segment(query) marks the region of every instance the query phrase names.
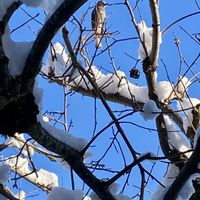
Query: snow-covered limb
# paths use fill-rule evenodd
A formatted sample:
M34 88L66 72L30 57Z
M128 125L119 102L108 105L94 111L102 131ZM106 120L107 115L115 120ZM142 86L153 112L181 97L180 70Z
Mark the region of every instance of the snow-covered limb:
M65 199L74 200L100 200L97 195L93 192L88 196L85 196L83 191L81 190L68 190L62 187L55 187L48 195L47 200L67 200ZM109 187L109 191L114 195L116 200L130 200L132 199L126 196L121 194L117 194L117 192L120 186L118 184L114 183Z
M64 143L58 139L55 139L52 135L48 133L48 131L44 129L41 125L42 124L36 123L38 124L33 124L31 125L29 135L45 148L59 155L64 158L71 167L84 182L102 199L108 200L115 200L111 193L105 187L105 183L95 177L87 168L84 164L81 156L80 153L68 145Z
M157 108L159 107L156 106L156 103L152 100L147 101L144 105L143 110L143 112L141 114L145 120L149 120L154 119L160 114L161 110Z
M15 77L20 75L22 73L26 58L31 48L33 43L31 42L16 42L11 39L10 31L8 27L7 27L2 38L3 46L4 51L9 60L8 68L11 75L11 76ZM20 48L20 52L19 50Z
M180 172L177 176L176 178L167 191L163 199L163 200L167 200L176 199L176 198L179 194L182 189L186 183L192 175L195 175L195 173L199 173L198 165L200 162L200 138L198 138L196 145L194 149L193 153L185 164L181 171Z
M149 0L150 10L151 10L152 24L153 29L152 42L152 49L149 60L152 67L157 67L158 65L158 59L160 47L161 41L162 43L160 28L160 22L159 5L159 1L157 0Z
M26 141L23 134L19 134L17 133L16 132L15 137L6 138L8 139L5 142L6 145L8 145L8 147L13 147L18 149L16 150L20 150L23 155L27 156L28 154L33 155L34 153L34 149L31 147L29 142L26 142Z
M150 56L152 49L152 39L153 31L152 27L147 27L145 21L143 20L138 24L138 28L141 40L140 45L138 50L139 56L138 56L141 61L145 60L146 57Z
M42 7L44 10L46 14L46 19L48 19L55 11L64 1L65 0L35 0L37 1L29 0L22 0L22 1L26 6L30 7L34 7L34 8L38 7Z
M184 98L183 100L177 103L177 107L179 110L183 110L183 119L185 132L186 132L188 137L192 143L193 143L195 135L196 129L198 128L200 121L200 112L199 110L200 100L195 98L188 98L190 99Z
M47 200L62 200L66 199L67 200L67 199L76 200L82 200L80 199L86 200L86 198L83 199L84 195L83 191L79 190L68 190L64 188L60 187L55 187L48 195Z
M23 200L21 199L16 198L14 194L12 194L12 192L2 184L0 184L0 199L3 200L9 200L7 199L12 200Z
M12 171L16 173L21 177L23 177L30 182L41 188L42 190L46 191L50 191L53 187L58 186L58 179L56 175L54 173L46 171L47 170L41 169L35 172L34 170L29 168L29 163L28 159L20 157L21 156L15 157L17 156L12 156L8 158L7 158L5 162L10 166L11 166Z
M58 140L75 149L80 152L82 151L87 144L87 142L86 140L82 138L78 138L69 133L55 127L46 122L44 122L42 117L40 116L38 116L38 119L43 128L53 137Z
M52 39L63 24L73 15L75 11L81 7L86 1L87 0L68 0L70 1L65 1L61 4L59 8L58 7L52 16L48 19L37 36L30 51L25 64L24 70L20 78L22 83L26 83L28 88L29 87L30 87L34 81L36 76L39 72L41 67L42 59ZM37 51L34 50L37 49Z
M181 154L181 152L185 152L191 149L190 146L185 140L182 136L180 132L177 131L177 128L174 123L169 117L169 116L164 115L164 118L166 127L168 134L168 142L170 146L171 150L175 149L179 151ZM191 155L191 153L186 153L188 154L184 154L189 158Z
M145 102L149 101L148 94L148 87L138 86L128 81L124 73L119 71L113 74L104 74L98 69L94 66L92 66L87 70L92 79L97 85L101 90L101 92L106 100L110 101L131 107L132 107L137 111L141 111ZM99 98L93 93L92 86L84 75L80 75L69 83L65 79L61 78L57 78L49 77L51 82L55 82L61 85L70 86L71 90L82 94L86 96L95 97ZM157 84L158 97L161 102L165 102L165 99L168 99L174 91L173 86L170 82L162 81ZM184 132L182 120L178 113L173 112L173 111L169 106L165 105L163 108L164 112L172 117L179 127Z

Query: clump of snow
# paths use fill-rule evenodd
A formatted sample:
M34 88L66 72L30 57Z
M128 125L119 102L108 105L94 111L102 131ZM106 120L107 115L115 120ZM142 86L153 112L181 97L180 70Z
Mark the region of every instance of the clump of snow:
M143 112L141 112L141 114L145 120L150 120L154 119L158 116L161 111L157 106L155 102L152 100L150 100L146 102L143 107Z
M145 103L149 100L148 95L148 88L146 87L138 86L128 81L124 73L125 72L123 72L119 70L112 74L108 74L106 75L104 74L94 66L90 67L92 68L87 69L92 79L94 80L101 91L107 94L115 94L131 100ZM173 86L170 82L164 81L162 81L158 83L157 84L158 97L160 101L163 101L169 97L173 91ZM80 75L69 84L72 86L77 87L81 87L86 90L92 90L93 88L92 86L86 77L82 75Z
M50 121L49 117L47 116L43 116L42 119L43 117L43 121L49 123Z
M45 11L46 15L47 13L47 18L49 18L55 11L64 1L65 0L22 0L22 1L26 6L30 7L34 7L34 8L38 7L42 7Z
M165 185L165 189L163 186L159 185L156 192L154 193L153 194L151 200L159 200L163 199L164 196L166 192L173 182L178 174L179 174L179 170L174 164L170 164L168 168L167 174L165 176L163 182L164 187Z
M109 74L106 76L105 76L97 81L97 83L100 88L103 92L108 93L111 91L115 94L116 93L120 93L121 89L121 87L127 84L127 82L126 77L124 72L117 70L119 71L117 71L113 74Z
M0 167L0 183L3 184L4 184L8 181L10 169L11 169L10 165L6 164L1 164Z
M71 58L66 54L64 46L58 42L54 44L49 53L45 65L43 65L41 70L44 74L48 75L52 75L58 77L63 77L61 76L70 77L71 80L80 75L77 69L74 69L73 64L72 66Z
M23 155L27 156L28 154L32 155L34 154L34 150L31 146L30 147L28 142L26 143L26 141L23 134L21 134L15 133L15 137L11 137L7 138L7 141L6 139L5 144L9 146L10 147L14 147L18 149L16 150L20 150ZM25 143L27 144L25 145L24 145ZM22 152L21 150L22 148Z
M177 176L179 172L178 168L173 164L170 164L166 175L163 182L163 185L165 185L165 188L161 186L159 186L156 192L152 195L152 199L150 200L160 200L164 198L164 196L168 189L171 185ZM194 189L192 184L192 180L194 180L197 176L198 178L198 174L193 174L186 182L184 185L177 198L177 200L188 200L193 193L194 193Z
M124 73L124 72L118 70L113 74L108 74L106 75L104 74L94 66L92 66L88 71L90 75L94 80L99 88L104 92L108 94L117 94L123 97L130 99L134 101L135 100L141 102L146 102L148 99L148 89L145 87L140 87L128 82ZM70 85L76 87L76 86L81 87L87 90L89 89L93 89L92 85L89 82L85 76L82 77L80 74Z
M139 58L142 62L147 56L150 56L152 49L152 39L153 31L152 27L147 27L145 21L143 20L138 24L138 28L141 40L143 41L145 48L144 50L144 48L142 44L140 42L139 51ZM145 49L146 49L147 52L145 52Z
M192 182L192 180L195 180L198 176L199 178L199 174L196 173L196 174L191 175L184 185L177 198L179 200L186 200L190 199L191 195L195 192Z
M20 200L24 200L26 196L26 193L24 191L20 191L19 193L14 196Z
M11 156L10 158L6 160L6 163L11 166L12 169L15 170L21 174L26 175L30 173L31 172L28 165L29 163L27 159L25 158L20 157L22 156L15 157L17 156Z
M158 83L157 84L157 89L158 97L160 101L164 101L165 99L169 98L169 97L173 91L173 87L172 83L166 81L162 81Z
M188 78L184 76L185 77L180 77L178 81L178 83L176 87L177 92L181 93L185 93L190 85L191 83L188 79Z
M59 129L53 126L46 122L45 123L41 117L42 116L38 116L38 119L41 124L43 128L47 130L49 134L50 134L55 138L64 143L70 146L78 151L82 151L87 144L87 141L85 139L76 137L69 133Z
M199 127L196 132L195 134L194 141L194 147L196 147L198 139L199 139L200 133L200 127Z
M165 115L164 114L164 118L166 126L168 133L168 141L171 147L171 149L175 149L174 148L181 152L184 152L190 150L190 146L189 145L181 135L178 131L177 133L177 129L174 123L170 118L169 116ZM190 157L192 153L191 152L189 153L184 154L189 158Z
M33 7L35 8L41 6L44 1L45 0L21 0L26 6Z
M7 12L7 10L11 5L13 3L17 1L18 0L1 0L0 3L0 21L2 21L4 16Z
M58 178L56 174L45 170L44 169L40 169L37 173L38 177L35 177L36 181L36 183L38 183L50 188L58 186ZM36 173L32 174L35 175L35 174Z
M140 37L141 41L142 39L143 44L140 41L139 51L138 49L139 54L138 58L142 61L148 56L150 56L152 49L152 42L153 32L153 28L151 27L147 27L145 21L143 20L139 23L138 24L138 29ZM159 35L160 39L160 45L162 41L161 37L161 34ZM144 46L142 45L144 44ZM145 48L143 47L145 46ZM145 50L146 48L146 52Z
M109 190L116 200L131 200L131 198L125 195L119 194L121 193L117 194L117 193L120 187L120 185L116 183L113 183L113 184L109 186ZM100 200L97 195L93 192L91 192L90 196L91 200Z
M79 190L68 190L62 187L55 187L48 195L47 200L79 200L83 199L84 195L83 191Z
M183 110L184 109L183 125L186 132L187 132L188 127L191 127L191 124L193 120L192 108L196 106L198 104L200 104L200 100L195 98L189 98L191 99L184 98L183 101L181 101L177 102L177 107L179 110ZM186 113L186 117L185 115Z
M89 69L88 67L88 71L95 80L99 80L102 76L105 76L101 71L96 68L96 66L92 65Z
M15 42L11 39L10 32L9 28L7 27L4 34L2 38L3 46L4 51L6 55L9 59L9 63L8 67L10 74L14 77L15 77L21 74L23 70L23 68L25 64L26 58L32 46L33 42ZM20 48L20 52L19 50Z
M32 171L29 167L29 161L25 158L19 157L21 156L15 157L17 156L13 156L7 159L6 158L6 163L11 166L11 168L22 176L26 176L28 179L32 180L32 181L44 186L49 187L54 187L58 186L58 179L57 175L51 172L47 171L43 169L39 169L41 170L37 171L37 175L35 172L31 173Z
M42 72L46 74L47 75L54 72L55 76L61 76L65 73L67 69L67 65L70 65L71 63L69 56L66 54L64 46L58 42L54 44L49 53L47 58L46 63L42 68Z

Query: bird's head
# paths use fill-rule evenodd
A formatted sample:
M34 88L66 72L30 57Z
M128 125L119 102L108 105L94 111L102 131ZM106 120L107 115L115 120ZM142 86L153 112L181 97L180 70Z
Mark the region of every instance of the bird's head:
M106 2L102 0L97 3L97 7L105 7L106 6Z

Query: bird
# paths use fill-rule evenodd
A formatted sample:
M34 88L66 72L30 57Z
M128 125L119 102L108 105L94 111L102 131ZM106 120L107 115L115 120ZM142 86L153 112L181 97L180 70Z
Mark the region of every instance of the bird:
M101 1L98 2L94 8L91 15L92 29L94 31L95 35L96 44L96 48L102 48L101 40L103 36L104 32L104 27L106 18L106 14L105 10L106 2L101 0Z

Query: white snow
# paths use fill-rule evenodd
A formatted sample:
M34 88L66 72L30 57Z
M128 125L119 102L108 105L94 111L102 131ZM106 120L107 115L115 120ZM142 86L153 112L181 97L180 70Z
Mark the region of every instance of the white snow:
M58 77L58 78L63 76L67 77L71 76L70 78L73 79L79 76L80 75L77 69L73 69L71 58L66 54L64 46L58 42L54 44L49 53L45 64L43 65L41 70L44 74L49 75L53 73L54 76ZM72 72L72 76L71 75Z
M180 192L180 193L177 198L177 200L188 200L195 191L193 187L192 180L195 180L198 176L199 178L199 174L196 173L196 174L191 175L186 182L183 187L181 191Z
M169 116L165 115L164 118L166 126L168 133L168 141L172 149L174 149L174 148L181 152L188 151L186 150L190 150L190 146L189 145L181 135L178 131L177 133L177 129L174 123L170 118ZM184 154L189 158L190 157L192 153L191 152L189 153Z
M124 73L125 72L123 72L119 70L112 74L108 74L106 75L104 74L94 66L93 65L90 69L86 69L88 70L91 77L95 80L97 85L104 93L109 94L114 94L133 100L145 103L149 100L148 95L148 88L146 87L134 85L134 84L128 81ZM164 81L160 81L162 82L157 83L157 87L158 95L160 101L163 101L168 98L173 90L173 86L170 82ZM84 89L88 90L92 90L93 88L85 76L83 76L79 75L71 84L70 82L70 86L78 87L82 87Z
M20 200L25 200L26 194L24 191L21 191L14 196Z
M9 147L13 147L17 149L19 152L20 150L22 154L26 156L28 155L28 150L29 152L29 154L32 155L34 154L34 150L33 148L29 146L28 148L27 145L29 145L29 143L28 141L26 146L25 147L24 144L26 141L23 134L21 134L15 133L15 137L11 137L7 138L7 141L6 139L5 144L9 146ZM22 152L21 150L22 148Z
M5 164L1 164L0 167L0 183L3 184L4 184L8 181L10 169L11 169L10 165Z
M57 175L53 173L43 169L41 169L36 173L38 174L38 178L34 177L36 178L36 183L38 183L48 187L52 187L50 188L58 186L58 179Z
M50 134L55 138L66 144L70 146L78 151L82 151L87 144L87 141L85 139L76 137L69 133L55 127L46 122L44 122L42 117L38 115L38 120L41 124L43 128L47 130L49 134Z
M1 0L0 3L0 21L3 20L4 15L7 13L7 8L8 10L9 6L12 6L10 5L18 0Z
M21 74L23 70L23 68L25 64L26 58L32 46L33 42L14 42L11 38L10 31L8 27L7 27L4 34L2 38L4 51L6 55L9 59L9 63L8 67L10 74L14 77L15 77ZM20 52L19 50L20 48Z
M142 44L140 42L139 51L139 58L142 62L147 56L150 56L152 49L152 37L153 31L152 27L147 27L145 21L143 20L138 24L138 28L140 36L140 37L144 44L147 52L145 52L145 50Z
M6 158L6 163L11 166L11 169L12 167L14 171L15 170L21 174L25 175L30 173L31 172L28 165L29 164L27 159L25 158L20 157L22 156L18 156L16 159L16 156L13 156L9 157L7 160Z
M36 175L35 171L34 173L30 173L33 171L29 168L29 161L25 158L23 158L19 156L16 159L16 156L11 156L10 158L6 159L6 163L11 166L13 170L20 174L21 176L25 176L32 181L44 186L49 187L54 187L58 186L58 180L57 175L51 172L47 171L43 169L38 170Z
M183 125L186 132L187 132L188 127L191 127L191 124L193 120L192 107L194 107L198 104L200 104L200 100L195 98L189 98L191 99L184 98L183 101L177 101L177 108L178 110L187 109L184 111L183 120Z
M116 200L131 200L131 198L125 195L123 195L119 193L117 193L120 187L120 185L116 183L113 183L113 184L109 186L109 190L113 196L114 196ZM91 192L90 197L91 200L100 200L97 195L93 192Z
M198 139L199 139L200 133L200 127L199 127L196 132L195 134L194 141L194 147L196 147Z
M163 186L164 184L165 188L159 185L156 192L154 193L153 194L151 200L162 200L167 190L171 185L175 179L178 174L179 174L179 170L174 164L170 164L168 168L167 174L165 176L163 182Z
M184 76L185 77L180 77L178 81L177 87L176 88L177 92L181 93L185 93L188 89L191 83L188 79L188 78Z
M46 15L47 13L47 18L49 18L54 12L64 1L65 0L22 0L22 1L26 6L30 7L34 7L34 8L38 7L42 7L45 11Z
M73 190L68 190L62 187L55 187L48 195L47 200L79 200L83 199L84 195L84 194L81 190L77 190L71 191Z
M141 42L140 43L139 49L138 50L139 56L138 56L141 61L142 61L148 56L150 56L152 49L152 42L153 32L153 28L151 27L147 27L145 21L143 20L139 23L138 24L138 28L140 36L140 39L143 41L145 48L144 48ZM161 37L161 34L159 35L160 39L160 45L162 41ZM147 52L145 52L145 49L146 49Z
M141 112L141 114L145 120L150 120L154 119L158 116L161 111L157 106L155 102L153 100L149 100L144 104L143 108L143 112Z
M162 82L158 82L157 85L157 91L158 97L160 101L163 101L168 98L171 94L173 90L174 85L173 87L172 83L165 81L160 81Z

